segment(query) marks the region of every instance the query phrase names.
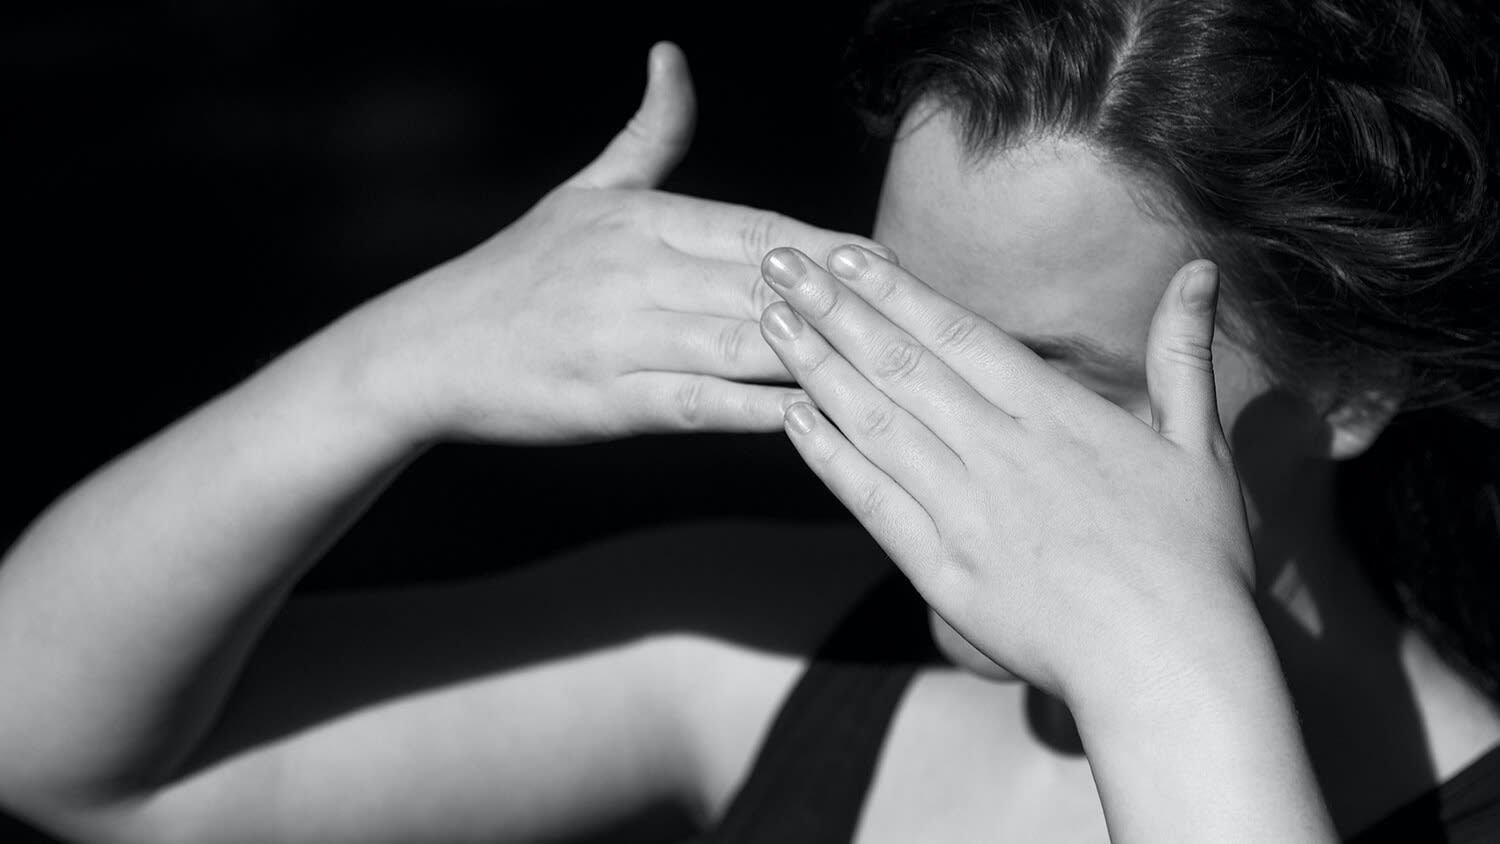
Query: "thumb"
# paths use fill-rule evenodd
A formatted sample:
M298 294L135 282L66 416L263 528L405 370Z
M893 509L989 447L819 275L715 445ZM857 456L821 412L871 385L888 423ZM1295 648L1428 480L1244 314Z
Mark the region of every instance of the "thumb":
M1165 437L1181 446L1197 450L1213 450L1214 444L1223 437L1218 414L1212 357L1212 345L1218 288L1218 268L1210 261L1196 260L1179 269L1161 298L1149 329L1146 366L1147 381L1154 427Z
M567 182L569 186L592 188L650 188L660 183L682 159L691 141L696 115L695 98L686 59L679 47L669 42L658 42L648 55L648 83L642 103L625 127L596 159Z

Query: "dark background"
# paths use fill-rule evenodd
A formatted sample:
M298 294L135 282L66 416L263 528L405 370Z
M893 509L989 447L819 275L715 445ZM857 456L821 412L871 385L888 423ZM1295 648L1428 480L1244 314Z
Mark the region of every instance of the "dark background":
M831 228L868 232L882 160L837 91L841 55L867 4L853 0L806 2L427 2L404 5L222 1L136 5L62 3L7 18L0 36L0 145L6 215L0 370L5 477L0 536L6 547L52 499L103 462L232 384L348 308L488 237L594 156L633 112L642 91L646 50L657 39L675 39L689 55L699 94L701 120L692 152L667 189L770 208ZM314 590L384 585L494 571L590 538L663 521L725 515L824 517L842 513L779 435L657 437L593 446L531 450L443 445L412 467L302 585ZM21 840L0 815L0 841Z

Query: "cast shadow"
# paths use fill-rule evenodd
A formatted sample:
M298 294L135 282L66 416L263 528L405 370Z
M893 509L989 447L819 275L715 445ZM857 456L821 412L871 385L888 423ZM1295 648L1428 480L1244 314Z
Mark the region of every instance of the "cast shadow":
M1248 505L1261 515L1260 523L1294 527L1287 531L1256 530L1253 540L1258 563L1257 598L1263 620L1275 640L1315 772L1327 803L1345 839L1389 813L1370 809L1373 795L1394 796L1397 806L1437 784L1413 690L1402 667L1399 636L1403 625L1349 625L1294 609L1308 604L1285 592L1299 562L1316 556L1327 542L1295 526L1336 520L1343 535L1362 526L1340 516L1335 500L1350 494L1339 482L1340 467L1329 463L1310 476L1286 447L1288 426L1304 425L1312 409L1291 395L1274 390L1249 402L1229 436ZM1329 600L1318 592L1338 588L1368 591L1369 606L1383 605L1363 566L1341 580L1304 577L1311 602ZM1436 804L1429 816L1411 818L1414 840L1444 840ZM1340 666L1331 672L1317 667ZM1379 518L1369 512L1358 518Z
M656 636L694 633L769 653L806 654L868 587L891 572L885 555L854 522L827 525L721 521L699 523L634 533L572 550L549 562L489 578L380 592L298 598L276 619L251 658L212 736L180 773L188 775L373 707ZM1398 636L1353 642L1338 624L1311 630L1271 596L1279 571L1274 566L1259 577L1263 618L1278 640L1316 774L1335 816L1361 818L1358 796L1414 782L1436 785L1416 704L1400 662ZM1288 484L1283 456L1265 448L1287 416L1289 398L1272 393L1246 406L1231 436L1246 494L1267 520L1295 524L1329 490ZM1077 753L1076 733L1038 699L1027 700L1032 729L1059 752ZM1255 536L1258 558L1292 562L1307 553L1297 533ZM655 810L626 829L608 831L609 840L647 840L686 822ZM1358 657L1359 689L1343 687L1340 673L1307 672L1302 665L1328 663L1320 654ZM1441 825L1435 806L1423 832L1440 837ZM503 556L504 530L496 527L497 555ZM1351 713L1351 695L1370 705ZM1289 660L1287 644L1310 658Z

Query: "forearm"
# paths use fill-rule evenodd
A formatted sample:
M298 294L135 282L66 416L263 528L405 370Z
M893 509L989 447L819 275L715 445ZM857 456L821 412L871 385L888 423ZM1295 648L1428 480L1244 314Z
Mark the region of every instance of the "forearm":
M106 799L166 775L206 732L251 645L291 585L421 446L362 404L351 382L357 374L326 332L100 470L53 505L12 548L0 568L0 715L0 797L58 801Z
M1114 843L1142 842L1332 842L1337 840L1308 760L1293 707L1269 639L1256 618L1241 626L1245 634L1223 642L1199 641L1182 649L1189 652L1158 676L1172 679L1143 681L1136 693L1083 694L1074 709Z

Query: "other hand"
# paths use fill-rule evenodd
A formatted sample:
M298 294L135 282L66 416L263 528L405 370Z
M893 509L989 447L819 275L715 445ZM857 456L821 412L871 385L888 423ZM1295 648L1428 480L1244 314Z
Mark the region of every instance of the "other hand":
M456 438L521 443L586 441L640 433L687 430L766 431L779 429L785 404L800 396L781 364L761 338L756 319L775 296L760 283L757 262L778 241L822 254L852 236L816 228L770 212L653 191L688 150L694 122L694 99L685 59L677 48L663 42L650 52L648 88L638 113L595 161L544 198L521 219L478 247L384 295L347 318L344 334L358 337L360 381L383 409L423 439Z
M1154 419L1150 425L1064 376L1010 336L871 252L849 246L832 253L829 273L793 248L769 253L763 273L786 301L769 306L762 319L765 336L817 406L796 402L786 413L787 430L803 458L875 537L938 613L986 656L1064 699L1102 687L1169 681L1173 672L1192 665L1204 643L1234 641L1236 626L1254 618L1250 587L1251 558L1241 493L1217 413L1210 353L1218 276L1212 264L1196 261L1178 272L1162 297L1150 329L1147 372Z

